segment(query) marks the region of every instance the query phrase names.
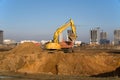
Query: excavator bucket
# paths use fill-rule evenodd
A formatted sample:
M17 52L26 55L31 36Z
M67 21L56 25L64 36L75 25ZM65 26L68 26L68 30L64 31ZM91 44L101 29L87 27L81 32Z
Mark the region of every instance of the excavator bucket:
M71 40L69 41L73 41L76 40L76 36L73 34L72 34L69 36L67 37Z

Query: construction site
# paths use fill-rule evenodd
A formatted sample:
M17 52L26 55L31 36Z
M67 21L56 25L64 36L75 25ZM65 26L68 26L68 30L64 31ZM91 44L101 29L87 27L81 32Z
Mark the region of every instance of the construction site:
M105 44L99 45L95 39L96 37L91 40L92 43L90 44L83 44L75 46L74 43L77 37L76 30L73 20L69 19L71 20L67 23L63 25L55 31L53 38L53 40L43 45L30 42L20 43L22 44L18 44L15 46L10 47L12 46L1 47L0 58L0 79L3 80L3 79L7 80L15 80L21 78L19 79L28 80L40 80L38 79L47 80L73 80L105 80L107 79L112 80L119 79L120 75L120 54L119 45L115 46L113 45ZM66 28L71 27L71 31L67 31L69 32L68 39L67 41L59 41L59 36ZM7 76L7 79L4 78Z

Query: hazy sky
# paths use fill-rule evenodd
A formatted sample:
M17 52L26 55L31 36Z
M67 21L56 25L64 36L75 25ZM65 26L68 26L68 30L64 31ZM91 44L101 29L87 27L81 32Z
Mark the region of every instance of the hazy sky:
M116 29L120 28L120 0L0 0L0 29L4 31L4 38L6 39L10 39L17 40L17 41L26 39L39 40L37 41L44 39L44 40L48 39L52 39L54 33L56 29L65 23L71 18L73 19L77 29L78 40L85 41L89 41L89 31L90 29L95 27L99 27L104 31L108 32L108 36L110 40L111 39L113 38L113 33L114 29Z

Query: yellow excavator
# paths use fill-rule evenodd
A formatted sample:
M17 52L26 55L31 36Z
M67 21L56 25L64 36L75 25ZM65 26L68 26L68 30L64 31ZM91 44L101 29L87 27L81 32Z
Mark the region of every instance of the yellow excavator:
M63 47L59 41L59 37L60 33L61 33L66 29L71 26L72 34L73 35L69 36L69 38L71 41L75 41L77 37L76 32L76 28L72 19L70 19L69 22L66 23L59 28L58 28L54 34L53 39L53 41L46 44L46 46L45 46L47 50L59 50L63 48L71 48L69 47ZM64 46L65 46L65 45L64 44ZM71 47L72 47L72 46L71 45Z

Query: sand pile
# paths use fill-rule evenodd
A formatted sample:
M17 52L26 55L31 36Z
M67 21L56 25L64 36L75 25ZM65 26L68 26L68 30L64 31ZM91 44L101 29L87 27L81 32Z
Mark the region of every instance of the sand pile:
M93 75L106 72L112 71L116 69L116 68L120 66L119 63L120 59L120 55L112 55L107 53L101 52L103 53L93 54L88 54L90 53L86 51L83 53L84 52L74 53L68 53L66 54L62 52L48 53L40 48L40 46L36 46L35 44L31 43L25 43L17 46L17 47L10 51L2 54L1 52L0 55L0 71L12 71L26 73L37 73L54 74L72 75Z
M5 53L3 53L5 55L1 55L3 54L1 53L0 68L1 71L16 71L20 68L21 68L27 63L31 61L32 61L36 60L41 51L41 50L40 46L37 46L33 43L23 43L25 44L21 44L17 46L12 50Z
M118 61L120 58L120 57L114 56L109 55L105 53L101 55L100 54L92 55L83 55L83 54L81 55L77 53L72 54L68 54L60 53L57 52L53 54L44 53L40 55L42 56L38 58L40 59L35 59L37 60L31 63L32 64L28 63L30 64L25 64L22 68L18 70L18 72L22 72L35 73L45 73L56 74L73 75L92 75L101 73L108 72L115 70L118 66Z
M17 46L12 50L11 49L10 53L15 54L31 54L29 53L38 54L40 52L41 52L42 49L40 48L41 47L33 43L27 42L22 44L21 44Z
M118 60L117 62L118 58L117 57L111 56L105 54L99 55L100 54L92 55L82 55L75 53L77 54L72 54L64 56L65 57L61 59L59 64L58 66L59 74L68 74L68 73L72 75L76 74L77 75L81 74L84 75L90 75L102 73L112 71L118 67Z

